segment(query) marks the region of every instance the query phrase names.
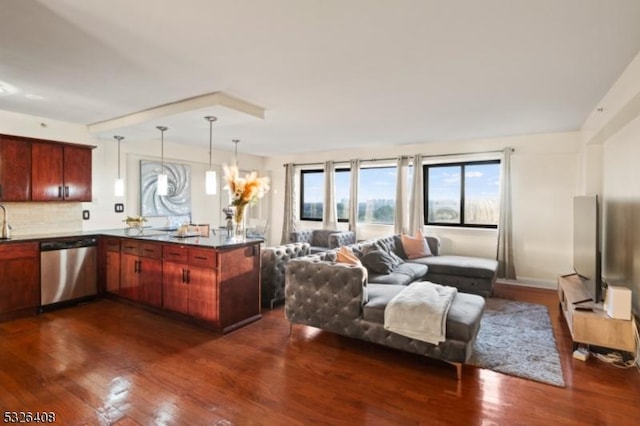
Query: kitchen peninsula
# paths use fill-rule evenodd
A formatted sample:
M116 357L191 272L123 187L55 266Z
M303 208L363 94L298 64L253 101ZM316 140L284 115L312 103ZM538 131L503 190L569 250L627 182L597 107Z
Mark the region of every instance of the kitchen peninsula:
M166 314L195 322L203 326L225 333L261 318L260 308L260 239L236 239L218 235L206 237L198 236L183 238L170 233L146 228L140 231L119 229L102 231L15 237L0 244L8 253L25 244L33 247L42 242L81 236L94 236L98 238L98 294L125 300L162 314ZM16 279L17 285L11 291L20 293L20 284ZM37 256L29 263L33 266L38 265ZM38 255L33 250L28 253L33 257ZM30 306L32 312L40 306ZM12 311L9 305L4 311ZM24 302L19 308L25 309Z

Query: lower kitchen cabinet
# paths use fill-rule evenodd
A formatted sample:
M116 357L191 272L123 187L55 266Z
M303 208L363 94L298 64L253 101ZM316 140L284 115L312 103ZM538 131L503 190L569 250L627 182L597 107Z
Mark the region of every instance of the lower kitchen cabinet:
M38 243L9 243L0 245L0 319L10 314L24 310L36 311L40 304L40 260Z
M163 308L215 323L218 319L217 298L217 290L218 284L216 277L217 252L212 249L192 248L181 245L164 245L163 250L163 256L165 260L163 272Z
M134 239L123 239L121 246L120 263L120 284L119 295L128 299L159 307L162 305L162 262L161 257L162 249L162 245L157 243L142 242Z
M105 290L110 293L115 294L119 294L120 290L120 240L115 238L110 238L104 243L105 249L105 265L104 269L105 279Z
M124 237L117 239L119 245L104 242L103 272L106 292L167 312L177 313L198 323L225 333L260 318L260 248L259 241L245 245L218 248L196 245L146 241L141 239Z

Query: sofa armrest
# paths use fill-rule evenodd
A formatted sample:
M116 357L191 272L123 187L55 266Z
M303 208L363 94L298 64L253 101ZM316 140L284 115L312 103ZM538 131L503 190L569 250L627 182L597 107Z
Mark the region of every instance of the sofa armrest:
M289 243L299 243L297 242L303 243L305 242L311 244L313 236L313 229L307 229L301 230L291 232L289 236Z
M354 232L350 231L344 231L340 232L332 233L329 237L329 248L331 249L336 248L347 245L356 244L356 237Z
M438 256L440 251L440 238L436 236L426 236L425 238L428 244L432 254L435 256Z
M310 247L308 243L292 243L284 245L264 248L261 253L261 292L263 305L268 304L272 306L275 301L284 299L285 268L288 262L292 259L307 256L310 252Z
M345 334L361 318L363 304L367 302L366 285L366 272L365 267L331 262L303 259L292 259L287 266L285 276L285 315L288 320L294 323L305 324L341 334Z

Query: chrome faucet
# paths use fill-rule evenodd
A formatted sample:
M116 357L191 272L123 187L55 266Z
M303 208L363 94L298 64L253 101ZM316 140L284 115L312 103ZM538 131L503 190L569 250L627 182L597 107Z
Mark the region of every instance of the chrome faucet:
M8 223L8 215L6 207L1 204L0 203L0 207L3 211L3 217L1 229L0 239L9 239L10 237L10 226Z

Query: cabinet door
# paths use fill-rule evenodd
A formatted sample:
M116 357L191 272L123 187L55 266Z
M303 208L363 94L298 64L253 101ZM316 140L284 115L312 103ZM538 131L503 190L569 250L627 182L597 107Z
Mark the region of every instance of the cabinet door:
M64 188L63 195L65 200L74 201L85 201L90 202L92 199L92 153L91 148L87 148L71 146L64 146L64 172L63 176Z
M31 199L31 145L29 141L9 136L2 135L0 138L0 201L27 201Z
M217 286L216 273L215 269L190 266L187 276L189 293L189 314L195 317L218 323L218 309Z
M137 273L138 269L138 256L124 253L121 253L120 258L120 295L133 300L139 300L139 274Z
M31 172L32 176L31 197L33 201L40 201L63 200L63 150L61 146L56 144L39 142L32 142L31 146L32 160L32 167Z
M259 317L260 313L260 254L259 245L242 247L221 252L219 261L220 267L220 285L219 294L220 304L219 311L221 327L225 330L249 318Z
M0 247L0 314L31 308L36 309L40 304L40 282L39 251L37 243L27 244L8 244Z
M139 300L144 303L159 307L162 306L162 290L163 284L162 279L162 262L160 259L146 258L143 257L139 259L138 269L139 281Z
M120 253L113 251L106 251L106 291L115 294L119 294L120 290Z
M188 314L188 304L189 290L186 278L188 269L186 264L165 261L163 265L162 277L163 289L163 293L162 306L166 309L186 314Z

